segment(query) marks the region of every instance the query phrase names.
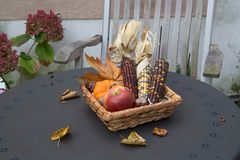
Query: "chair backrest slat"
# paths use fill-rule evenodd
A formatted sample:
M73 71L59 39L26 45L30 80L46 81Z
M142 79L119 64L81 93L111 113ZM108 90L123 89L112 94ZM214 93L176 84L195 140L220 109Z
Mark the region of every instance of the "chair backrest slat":
M129 20L130 16L130 0L124 0L124 21L125 21Z
M116 38L120 24L124 23L127 19L127 21L131 18L142 21L142 26L138 35L139 37L143 28L148 27L153 34L156 41L153 47L152 64L159 58L164 58L168 60L170 64L170 71L176 71L179 63L180 69L182 74L187 74L187 63L190 62L191 70L191 76L196 77L198 68L199 50L201 50L203 46L199 46L200 38L204 26L201 27L204 8L204 5L210 3L206 0L111 0L113 4L113 10L111 34L112 41L114 41ZM191 58L189 62L188 60L189 54L191 54ZM109 1L109 0L105 0L105 3ZM161 28L161 34L159 33ZM123 11L123 14L120 12Z
M114 40L116 37L118 32L119 24L120 8L120 0L114 0L113 7L113 17L112 21L113 25L112 30L112 37L111 41L115 41Z
M134 19L139 20L140 18L140 14L141 4L141 0L135 0L134 3L134 17L133 15Z
M161 40L160 53L161 58L167 59L168 44L169 38L169 30L170 26L171 10L171 1L173 0L166 0L165 3L164 19L163 24L162 36Z
M215 4L215 0L208 0L207 13L205 29L204 34L203 47L202 52L200 56L202 60L199 67L201 68L200 71L200 75L197 76L200 77L200 80L204 81L210 84L212 83L212 79L208 77L204 77L202 73L203 73L204 69L204 67L205 59L206 59L209 52L209 48L211 43L212 30L213 24L214 12Z
M145 27L149 28L150 26L150 16L151 4L151 0L145 0L144 3L143 19L143 25L144 29Z
M182 32L183 32L182 39L182 51L180 67L181 71L182 74L186 75L187 68L188 54L189 50L188 52L189 42L190 28L191 24L192 16L193 0L188 0L186 1L186 5L185 22L183 28L184 28Z
M181 20L182 4L182 0L176 0L175 17L174 16L173 27L171 39L171 44L170 42L169 46L171 49L169 56L168 54L170 61L170 70L172 71L176 71L177 60L178 56L178 50L179 44L178 46L179 40L180 26Z
M104 7L103 28L102 42L101 55L101 59L104 63L105 62L107 53L107 50L109 42L109 36L110 20L110 16L111 4L111 0L105 0Z
M193 41L192 51L191 66L191 75L194 79L195 78L197 77L198 59L199 43L200 39L201 25L202 20L203 6L203 2L202 0L198 0L197 2L196 11L196 20L194 28Z
M155 46L153 46L153 50L152 61L153 64L153 61L159 58L158 55L159 46L159 42L158 40L160 39L159 34L160 36L159 29L160 24L161 8L162 0L155 0L155 6L154 19L152 29L153 34L155 34L154 37L155 35L155 40L158 42L155 42Z

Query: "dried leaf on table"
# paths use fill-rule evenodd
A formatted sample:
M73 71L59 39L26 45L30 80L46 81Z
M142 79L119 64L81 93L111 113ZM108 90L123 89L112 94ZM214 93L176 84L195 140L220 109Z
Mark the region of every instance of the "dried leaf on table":
M70 91L70 89L67 89L67 90L63 92L62 96L63 96L69 93Z
M146 140L137 133L134 131L130 133L128 137L129 138L123 138L120 142L121 144L134 145L146 145Z
M135 56L134 51L137 44L137 34L139 30L141 22L134 20L132 20L128 22L119 27L119 29L117 37L115 41L109 46L108 50L108 54L112 60L116 63L120 63L122 59L123 56L133 59L134 59Z
M64 101L69 99L76 98L80 97L80 93L77 91L72 91L69 89L68 89L65 91L64 92L60 98L59 97L60 101Z
M51 139L52 141L56 141L59 140L69 134L70 134L70 125L66 126L68 127L62 128L58 130L53 133L52 132Z
M153 130L153 134L157 135L162 137L167 136L168 132L166 129L159 128L155 127Z
M117 67L115 63L111 61L112 60L108 57L107 56L106 63L104 64L102 64L100 60L97 58L91 57L93 56L87 56L89 55L85 54L87 62L88 62L88 64L96 70L100 76L106 79L113 80L118 81L116 80L121 80L122 76L121 75L121 69Z

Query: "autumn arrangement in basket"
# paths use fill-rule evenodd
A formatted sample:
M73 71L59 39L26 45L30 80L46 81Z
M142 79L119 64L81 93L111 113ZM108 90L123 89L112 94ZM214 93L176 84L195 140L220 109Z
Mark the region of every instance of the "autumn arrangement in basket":
M153 66L150 63L151 57L153 50L153 37L151 33L148 29L144 29L139 39L137 36L141 26L139 21L133 20L122 25L119 29L116 40L109 46L106 61L104 64L97 58L95 58L87 54L84 54L89 65L97 71L95 72L86 72L80 79L83 95L91 108L111 131L115 131L128 128L134 127L137 125L152 121L154 121L168 117L172 114L176 106L181 103L181 97L175 93L164 84L166 82L169 65L167 61L163 59L158 59Z

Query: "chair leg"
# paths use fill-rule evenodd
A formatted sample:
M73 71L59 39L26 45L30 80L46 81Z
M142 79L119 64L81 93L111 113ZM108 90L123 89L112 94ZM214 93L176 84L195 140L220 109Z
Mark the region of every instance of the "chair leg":
M75 59L75 64L74 68L77 69L77 68L81 68L81 57L77 57L79 58Z
M80 68L84 67L83 66L83 55L84 57L83 53L84 55L84 51L85 50L81 49L78 54L81 55L79 57L75 59L75 67L74 65L75 69Z

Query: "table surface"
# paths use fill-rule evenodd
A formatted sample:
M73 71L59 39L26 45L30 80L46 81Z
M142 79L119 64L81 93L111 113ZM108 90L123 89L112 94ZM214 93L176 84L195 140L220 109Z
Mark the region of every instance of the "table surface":
M77 99L70 100L63 104L59 102L59 97L63 91L69 88L73 90L80 90L79 85L75 78L83 74L88 69L74 70L41 77L29 81L6 92L0 96L0 160L75 160L79 159L96 160L121 160L147 160L189 160L195 159L210 160L223 160L240 159L240 109L227 97L215 89L199 81L180 75L173 73L168 73L167 85L183 97L183 103L176 110L172 117L160 121L148 123L134 128L116 132L112 132L107 129L96 115L90 109L84 101L82 97ZM126 137L132 131L136 131L147 140L147 147L119 145L120 135ZM57 147L57 142L50 141L50 136L52 132L60 128L67 126L69 123L72 127L72 134L62 140L59 147ZM168 136L163 138L152 135L152 129L156 127L166 128L169 132ZM224 118L226 122L221 122L219 118Z

